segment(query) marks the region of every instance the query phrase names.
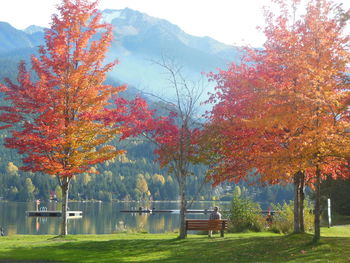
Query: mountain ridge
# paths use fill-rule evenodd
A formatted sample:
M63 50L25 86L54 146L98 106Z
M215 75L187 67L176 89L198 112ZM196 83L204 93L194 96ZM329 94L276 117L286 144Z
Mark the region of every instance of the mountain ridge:
M102 19L112 24L114 36L115 36L107 56L108 61L118 59L121 63L107 76L115 81L122 83L127 83L140 89L162 96L172 95L170 91L164 88L168 83L163 78L162 69L151 61L160 61L164 55L170 58L183 67L185 75L191 80L199 80L202 76L202 72L208 72L215 71L219 68L226 68L229 63L239 59L240 55L236 47L226 45L209 37L197 37L186 33L178 26L164 19L156 18L129 8L123 9L106 9L102 11ZM14 64L18 64L19 60L23 59L28 61L30 54L37 54L38 46L44 44L44 28L32 25L23 30L16 29L6 22L0 22L0 40L2 44L0 48L0 62L4 62L11 70L15 67L9 63L13 60Z

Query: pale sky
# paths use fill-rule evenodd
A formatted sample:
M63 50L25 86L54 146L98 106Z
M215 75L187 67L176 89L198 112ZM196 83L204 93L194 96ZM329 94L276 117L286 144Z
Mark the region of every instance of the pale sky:
M224 43L231 45L240 45L249 44L253 46L261 46L264 41L264 35L255 28L258 26L264 26L264 21L262 7L271 5L269 0L100 0L99 9L121 9L128 7L155 17L166 19L172 23L177 25L187 33L197 36L209 36ZM0 0L0 21L5 21L9 23L17 29L23 29L33 24L41 26L48 27L51 19L51 14L56 13L55 5L61 2L60 0ZM350 0L338 0L334 2L343 3L345 7L350 8Z

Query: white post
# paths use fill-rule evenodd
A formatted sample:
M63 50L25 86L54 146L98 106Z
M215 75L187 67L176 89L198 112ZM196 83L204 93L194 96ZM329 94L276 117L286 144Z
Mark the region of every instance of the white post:
M36 200L36 211L39 211L40 200Z
M328 200L328 227L331 227L331 201L329 197Z

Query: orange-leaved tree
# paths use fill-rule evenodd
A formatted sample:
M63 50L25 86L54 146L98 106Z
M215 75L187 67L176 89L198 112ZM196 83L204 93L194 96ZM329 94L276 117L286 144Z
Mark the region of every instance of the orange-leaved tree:
M280 150L268 154L270 165L268 170L262 171L266 174L271 173L277 174L282 172L293 177L295 185L306 183L315 189L316 196L315 203L315 232L314 241L318 241L320 237L320 180L326 176L330 176L334 178L345 177L349 175L345 165L349 155L347 148L349 141L348 135L344 132L349 125L348 118L347 99L349 95L349 85L346 73L349 60L349 36L345 34L346 23L339 9L333 7L331 2L323 0L316 0L307 2L305 13L300 19L295 20L295 11L300 1L287 1L280 3L282 15L273 19L273 15L268 16L265 32L267 39L264 52L255 58L265 68L260 70L266 86L266 106L263 118L254 120L255 124L260 123L258 127L270 132L279 129L283 129L283 139ZM292 12L288 13L287 3L292 3ZM296 201L302 207L303 197ZM302 221L302 208L298 215Z
M67 211L69 184L73 176L81 173L92 172L91 166L113 158L124 152L106 144L118 135L123 138L132 135L130 123L134 120L132 112L125 109L111 108L109 100L115 95L126 88L103 85L107 73L117 62L104 64L105 56L112 39L112 30L111 25L100 23L101 14L96 8L98 2L90 2L86 0L64 0L58 7L59 14L53 14L51 28L45 32L46 45L39 48L40 57L32 56L31 61L35 82L27 70L24 62L20 63L17 84L7 79L7 86L2 85L1 90L10 104L1 108L0 121L5 124L1 127L10 129L12 136L6 139L6 147L17 149L19 153L24 155L22 169L27 171L40 172L56 176L61 187L63 200L62 211L62 222L61 235L67 235ZM106 121L111 114L117 115L121 114L119 126Z
M248 58L243 65L233 65L229 70L213 76L218 82L219 91L214 99L219 99L219 103L213 109L212 123L218 123L217 127L224 127L224 132L232 136L223 136L224 142L220 141L222 158L216 174L219 181L222 174L229 178L236 175L235 171L229 175L225 174L234 163L241 165L243 176L250 168L260 173L261 179L271 182L298 180L299 187L306 183L316 188L315 213L315 241L319 241L319 186L322 176L330 175L334 177L349 176L344 166L349 156L347 149L349 138L345 131L348 126L348 107L349 86L348 77L345 73L349 62L349 53L347 49L349 38L344 32L346 21L332 4L324 0L308 1L305 14L295 20L295 9L300 1L276 1L280 6L282 14L276 17L271 12L267 14L267 25L264 31L267 38L263 51L248 49ZM291 13L288 8L288 2L293 7ZM227 145L237 151L227 150Z

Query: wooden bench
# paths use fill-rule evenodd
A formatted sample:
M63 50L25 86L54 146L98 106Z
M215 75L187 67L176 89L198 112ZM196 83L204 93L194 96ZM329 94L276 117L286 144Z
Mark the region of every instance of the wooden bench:
M221 237L224 237L224 231L227 227L227 219L217 220L201 219L187 219L185 220L186 226L186 237L187 235L187 230L206 231L208 231L208 236L211 237L211 231L220 231Z

